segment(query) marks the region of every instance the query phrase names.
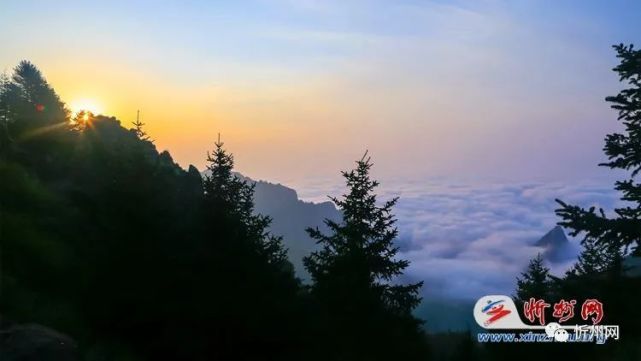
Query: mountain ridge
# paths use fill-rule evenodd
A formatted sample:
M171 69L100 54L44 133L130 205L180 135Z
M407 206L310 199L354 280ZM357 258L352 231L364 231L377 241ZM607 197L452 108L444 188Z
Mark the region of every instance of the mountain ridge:
M255 185L254 192L254 212L269 216L272 220L269 230L275 235L283 237L283 244L287 248L289 261L293 264L297 276L304 281L308 281L310 277L303 264L303 258L318 248L316 242L310 238L306 231L307 228L318 228L322 231L329 231L324 222L326 218L335 221L340 221L341 213L331 201L318 203L301 200L295 190L279 183L273 183L262 180L255 180L239 173L234 174L240 178Z

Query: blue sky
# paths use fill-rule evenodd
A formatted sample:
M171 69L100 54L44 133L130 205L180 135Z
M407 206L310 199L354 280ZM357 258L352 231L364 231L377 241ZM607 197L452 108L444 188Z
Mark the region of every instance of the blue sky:
M615 116L602 99L618 90L616 75L610 69L617 63L610 45L621 42L641 44L641 3L632 1L261 1L13 1L0 4L0 33L4 35L0 66L7 71L22 58L36 62L66 102L89 98L102 105L99 110L129 122L139 107L158 146L169 150L183 166L192 163L202 167L206 151L219 131L237 157L239 169L252 177L287 182L335 173L348 166L367 148L374 156L381 176L417 179L435 176L570 180L604 176L607 172L597 169L604 135L617 127Z
M612 69L617 63L611 44L641 42L641 1L270 1L13 1L0 2L0 70L9 71L21 59L33 60L73 111L91 105L95 111L117 116L127 126L139 108L158 149L167 149L182 166L194 164L203 169L206 154L220 131L228 148L235 154L237 169L249 177L292 185L305 200L322 200L326 194L341 195L340 170L350 169L367 148L375 161L374 176L382 180L383 198L401 195L397 208L403 256L412 262L407 277L426 281L423 296L472 299L486 293L510 292L520 269L540 250L530 245L556 224L554 197L573 203L604 206L609 211L617 202L611 186L611 171L595 166L604 159L601 151L605 134L617 130L616 115L603 100L621 87ZM569 264L552 265L557 273Z

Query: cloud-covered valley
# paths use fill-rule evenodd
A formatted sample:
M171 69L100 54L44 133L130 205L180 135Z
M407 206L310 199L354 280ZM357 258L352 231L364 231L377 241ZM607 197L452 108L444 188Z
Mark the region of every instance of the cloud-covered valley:
M528 260L543 250L533 244L556 225L558 220L554 213L556 207L555 198L584 206L596 205L608 210L620 203L610 183L605 181L598 183L496 183L476 184L438 180L423 182L384 182L379 192L381 201L396 196L401 197L394 211L398 219L399 236L398 243L401 248L401 256L412 261L406 272L406 278L413 280L424 280L423 296L427 298L473 299L485 294L496 293L512 294L515 284L515 277L526 267ZM340 186L327 187L328 182L318 182L297 185L301 198L318 201L324 199L326 194L338 195L345 192ZM570 260L549 264L553 272L561 273L574 262ZM570 238L571 252L577 254L580 248L578 240Z

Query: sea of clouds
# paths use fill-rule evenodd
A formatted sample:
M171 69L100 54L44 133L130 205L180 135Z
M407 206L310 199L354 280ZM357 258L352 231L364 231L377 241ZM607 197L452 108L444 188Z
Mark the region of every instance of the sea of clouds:
M559 206L554 200L558 198L568 203L587 207L592 205L609 210L621 204L610 182L528 182L500 183L496 182L476 183L436 179L422 182L395 181L384 182L378 191L380 201L396 196L401 197L394 210L398 219L400 256L412 262L405 275L408 280L424 280L423 296L429 299L474 299L487 294L513 294L516 282L515 278L526 267L529 260L543 249L532 245L559 222L553 211ZM344 194L345 188L335 181L336 186L328 187L329 182L317 181L296 185L300 197L306 200L321 201L326 199L326 194L337 195ZM558 263L547 263L553 273L561 274L574 263L573 259ZM579 239L569 238L575 255L580 250Z

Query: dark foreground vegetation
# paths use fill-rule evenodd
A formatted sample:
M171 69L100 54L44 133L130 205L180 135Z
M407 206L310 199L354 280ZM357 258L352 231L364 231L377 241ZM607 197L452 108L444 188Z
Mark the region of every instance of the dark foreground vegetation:
M408 263L396 256L393 200L380 205L375 196L376 181L369 178L370 158L364 155L353 170L343 173L349 191L342 197L333 199L344 217L341 222L326 221L329 231L307 230L321 247L303 262L312 278L311 286L303 285L295 276L279 236L268 233L269 218L253 212L253 186L233 174L233 158L218 140L208 157L208 171L203 178L197 168L181 169L166 151L159 153L139 122L130 130L113 118L81 112L73 117L34 65L22 61L0 84L0 244L1 248L0 351L3 360L83 359L88 360L471 360L529 360L569 356L600 360L641 360L639 297L641 293L639 278L627 275L623 260L638 249L641 236L641 185L634 180L641 167L641 53L631 47L617 46L621 63L615 70L630 87L608 100L618 112L626 132L607 136L605 151L610 160L603 165L632 172L630 178L615 185L629 205L610 214L560 203L561 225L584 237L584 250L576 266L562 278L552 277L538 258L520 278L516 298L519 304L533 297L549 300L599 298L608 310L603 323L621 325L621 340L604 345L532 344L479 345L473 332L426 336L412 310L418 305L420 284L397 283ZM40 350L39 340L48 338L57 342Z
M349 190L344 199L334 199L344 216L340 224L328 221L329 234L308 230L322 247L304 261L314 281L310 287L300 285L279 238L267 231L271 219L253 212L253 187L233 174L233 159L218 141L208 156L208 172L204 179L196 168L181 169L167 152L159 153L138 122L133 129L125 129L116 119L85 112L73 117L33 64L22 61L10 78L3 79L0 90L0 171L2 203L2 290L1 311L3 328L30 323L44 325L70 336L85 359L209 360L214 359L254 360L349 359L424 359L426 345L420 322L410 314L419 301L417 285L391 283L409 264L396 258L394 218L391 213L392 202L377 207L374 181L369 179L370 158L358 160L355 170L344 173Z

